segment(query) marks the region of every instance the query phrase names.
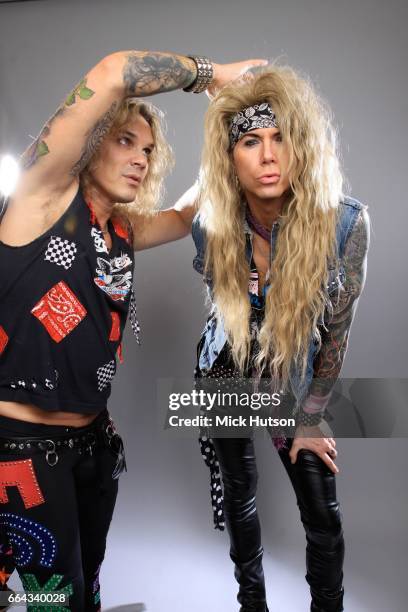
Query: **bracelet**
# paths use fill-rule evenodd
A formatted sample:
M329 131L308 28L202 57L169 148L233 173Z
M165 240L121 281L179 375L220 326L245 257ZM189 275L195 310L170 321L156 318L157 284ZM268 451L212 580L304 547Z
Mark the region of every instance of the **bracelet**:
M194 61L197 69L197 75L195 81L187 87L183 88L183 91L191 93L200 93L207 89L207 88L211 83L213 79L213 67L212 63L210 59L206 57L190 56L186 56Z
M303 412L305 411L300 411L298 415L298 424L304 425L307 426L313 426L317 425L321 422L323 418L323 414L320 412L314 414L310 414Z

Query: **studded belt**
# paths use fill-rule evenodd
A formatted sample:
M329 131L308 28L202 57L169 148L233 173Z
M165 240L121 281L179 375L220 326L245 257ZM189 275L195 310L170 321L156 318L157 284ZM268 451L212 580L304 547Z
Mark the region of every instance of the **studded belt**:
M9 451L13 453L22 453L44 452L47 462L51 467L58 463L59 457L58 452L64 449L77 449L79 454L86 452L92 455L93 450L97 443L96 435L92 432L78 437L71 434L69 436L55 437L47 439L40 437L20 437L4 438L0 439L0 451Z
M107 417L101 421L92 423L86 428L79 428L83 430L75 433L75 430L65 434L47 437L24 436L0 437L0 451L12 454L21 454L44 453L45 459L49 466L53 467L58 463L61 453L75 449L79 454L92 454L97 447L108 446L117 459L112 478L117 479L122 472L127 469L122 438L117 432L111 417Z

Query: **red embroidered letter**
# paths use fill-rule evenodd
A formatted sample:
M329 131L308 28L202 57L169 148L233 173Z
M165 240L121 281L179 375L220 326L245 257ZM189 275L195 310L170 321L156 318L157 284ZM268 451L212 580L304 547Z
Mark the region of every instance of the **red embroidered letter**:
M0 503L8 503L8 499L6 487L11 486L17 486L24 503L26 509L39 505L45 502L35 474L31 459L26 460L7 462L0 462Z

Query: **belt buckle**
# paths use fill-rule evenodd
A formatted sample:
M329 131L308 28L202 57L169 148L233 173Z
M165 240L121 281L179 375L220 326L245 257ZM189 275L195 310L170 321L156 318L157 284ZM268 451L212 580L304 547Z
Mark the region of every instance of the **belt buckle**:
M53 467L57 464L59 459L58 455L56 451L56 446L54 441L49 439L45 440L45 441L49 446L46 451L46 460L49 466Z

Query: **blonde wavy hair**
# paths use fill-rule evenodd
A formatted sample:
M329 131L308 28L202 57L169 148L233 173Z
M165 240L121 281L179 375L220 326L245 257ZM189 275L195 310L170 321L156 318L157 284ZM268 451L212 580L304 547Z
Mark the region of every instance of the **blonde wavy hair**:
M245 234L243 230L246 203L235 173L233 159L229 144L229 127L232 116L244 108L265 101L269 102L276 115L280 131L289 151L289 176L290 188L279 219L280 228L270 278L271 287L267 293L264 319L259 335L259 351L254 362L261 371L269 367L271 377L286 389L291 367L294 362L304 376L307 364L308 349L312 336L319 344L321 339L317 324L326 307L330 305L326 290L329 261L335 261L336 227L339 203L342 197L343 180L336 148L336 136L328 107L317 94L309 81L287 66L270 65L252 79L227 85L211 103L206 114L201 176L201 216L207 239L205 268L213 277L213 293L217 316L222 319L235 362L242 373L249 364L250 348L250 303L248 294L249 264L245 256Z
M151 129L155 145L150 157L147 175L137 191L137 196L133 202L116 204L111 217L132 219L136 216L152 216L159 210L164 192L164 180L174 165L174 158L172 150L165 137L166 126L163 112L150 103L134 97L130 97L123 100L117 110L108 133L105 137L117 133L130 122L140 116L146 120ZM89 174L98 162L98 150L94 155L80 174L80 181L83 188L89 183Z

